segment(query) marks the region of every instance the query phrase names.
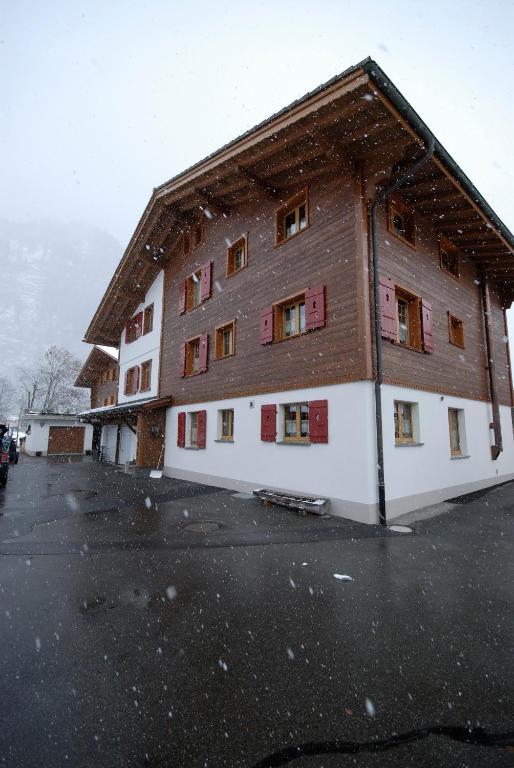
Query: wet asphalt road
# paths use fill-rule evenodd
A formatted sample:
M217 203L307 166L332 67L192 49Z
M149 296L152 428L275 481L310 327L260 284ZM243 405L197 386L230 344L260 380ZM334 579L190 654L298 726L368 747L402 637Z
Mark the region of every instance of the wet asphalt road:
M0 677L0 765L23 768L59 766L220 766L293 765L299 768L345 766L512 766L514 755L505 744L463 744L461 730L422 734L421 729L483 729L487 736L513 732L513 645L512 512L514 483L454 506L452 512L414 525L414 535L385 535L381 530L329 519L300 518L287 511L261 508L255 500L234 497L232 493L169 480L135 479L90 462L58 464L22 457L0 499ZM349 742L360 742L352 754L303 754L297 750L272 758L275 752L314 741L318 752L337 739L347 751ZM186 527L202 520L222 526L208 533ZM409 741L396 746L395 735L413 732ZM353 582L336 580L334 573L351 575ZM384 739L383 751L371 752Z

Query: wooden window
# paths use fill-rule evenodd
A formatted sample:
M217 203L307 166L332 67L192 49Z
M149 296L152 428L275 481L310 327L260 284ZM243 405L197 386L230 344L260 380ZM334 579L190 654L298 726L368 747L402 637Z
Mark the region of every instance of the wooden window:
M267 344L300 335L307 332L325 327L325 286L316 286L306 290L302 293L284 300L272 306L262 310L260 321L260 344Z
M140 391L147 391L151 389L151 380L152 360L148 360L141 364L141 376Z
M144 309L143 330L143 335L150 333L153 329L153 325L154 307L153 303Z
M441 234L439 243L440 251L440 268L454 277L459 279L459 260L457 247L449 240Z
M220 411L219 430L219 440L226 441L233 441L234 423L234 409L225 409Z
M404 203L397 201L390 201L388 207L388 230L397 237L415 247L415 223L413 214Z
M191 232L190 227L186 227L183 232L183 253L186 257L190 254L191 250Z
M246 236L243 236L227 248L227 263L226 276L229 277L247 266L247 240Z
M462 446L461 411L457 409L449 408L448 413L450 446L451 456L458 456L462 455Z
M198 412L193 412L189 414L189 443L191 447L197 447L198 439Z
M129 320L126 325L125 330L125 340L126 344L131 343L141 336L142 332L143 322L143 312L140 312Z
M395 292L396 302L396 310L397 330L396 339L399 344L417 350L421 350L422 346L421 321L421 298L396 288Z
M187 278L186 299L186 307L188 311L201 304L201 270L198 270Z
M208 343L208 335L204 334L186 342L185 346L184 375L190 376L207 371Z
M202 449L206 447L206 419L207 413L204 409L203 411L191 412L188 415L188 447Z
M302 231L308 227L309 221L308 190L304 189L285 203L276 213L276 244L279 245Z
M410 443L414 442L413 406L413 404L411 403L400 401L394 401L394 408L395 436L395 442L398 444Z
M283 424L283 433L285 442L308 442L309 436L309 407L308 403L296 403L283 406L284 423Z
M235 319L229 323L223 325L216 328L215 331L216 358L219 359L230 356L235 355Z
M453 344L462 348L464 348L464 332L463 321L452 315L453 314L448 313L449 335L449 341Z
M197 248L203 243L204 235L204 220L203 213L199 213L196 218L192 228L192 241L193 249Z
M139 366L135 366L128 369L125 374L125 378L124 395L130 395L134 394L138 391L139 383Z

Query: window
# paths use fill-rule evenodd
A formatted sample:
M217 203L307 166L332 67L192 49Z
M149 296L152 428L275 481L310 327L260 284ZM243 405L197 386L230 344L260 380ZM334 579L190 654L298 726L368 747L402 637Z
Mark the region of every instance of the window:
M143 315L144 313L140 312L129 320L126 325L125 330L125 341L127 344L133 342L142 335Z
M453 314L448 313L449 333L449 341L453 344L462 348L464 348L464 334L463 321L452 315Z
M151 304L144 309L143 330L143 335L150 333L153 329L153 324L154 306L155 305Z
M204 237L204 222L203 215L201 212L197 217L193 225L192 232L192 236L193 248L197 248L202 244Z
M185 279L179 284L179 314L189 311L198 306L209 298L211 294L212 272L212 262L209 262L203 266Z
M388 208L388 227L389 231L399 238L413 246L415 245L415 228L414 217L411 211L402 203L398 201L394 202L390 202Z
M219 411L219 420L218 439L221 441L233 441L234 421L234 409L225 409Z
M396 444L406 444L414 442L414 404L409 402L395 401L394 406L395 438Z
M292 198L276 212L276 244L279 245L305 229L309 223L308 195L308 191L306 188Z
M139 369L138 365L128 369L125 374L125 380L124 395L130 395L134 394L138 391L139 381Z
M276 304L261 311L260 326L260 344L268 344L303 334L307 332L325 327L325 286L316 286L306 289L303 293L287 298Z
M177 446L183 448L205 449L206 445L207 412L204 410L195 412L182 412L178 413L177 433Z
M201 303L201 270L199 270L192 274L187 280L187 310L193 309Z
M217 359L234 355L235 353L235 320L216 328L215 332L216 354Z
M190 340L181 346L180 352L181 360L181 376L190 376L207 371L208 347L208 334L202 335Z
M198 441L198 412L193 412L189 414L189 443L191 447L197 447Z
M464 452L464 444L465 440L464 429L464 411L460 409L449 408L448 411L449 433L450 443L450 452L452 457L458 456L462 456Z
M400 290L397 287L396 292L397 324L397 342L402 345L413 349L420 350L422 345L421 330L420 299L416 296Z
M283 427L284 442L307 442L309 437L309 407L307 403L301 403L299 404L288 404L283 407L283 416L284 418Z
M151 389L151 377L152 361L148 360L141 364L141 376L140 391L147 391Z
M226 276L229 277L247 266L247 241L245 235L228 247L227 252L227 265Z
M183 252L185 256L189 255L191 251L191 235L190 228L186 227L183 233Z
M459 264L458 251L455 245L445 237L441 235L440 238L440 268L453 276L459 279Z
M302 334L306 331L305 298L305 294L301 295L283 304L276 306L277 324L277 339L283 339Z

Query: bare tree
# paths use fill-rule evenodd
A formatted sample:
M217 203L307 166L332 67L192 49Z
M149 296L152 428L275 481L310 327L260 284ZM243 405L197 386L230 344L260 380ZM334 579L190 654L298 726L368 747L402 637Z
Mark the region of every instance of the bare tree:
M45 353L40 363L33 368L20 370L20 379L22 386L22 400L27 410L37 410L43 412L73 413L87 406L86 393L81 389L75 388L73 385L82 365L80 360L67 350L53 345Z
M9 380L4 377L0 377L0 421L2 422L6 419L13 404L15 391Z

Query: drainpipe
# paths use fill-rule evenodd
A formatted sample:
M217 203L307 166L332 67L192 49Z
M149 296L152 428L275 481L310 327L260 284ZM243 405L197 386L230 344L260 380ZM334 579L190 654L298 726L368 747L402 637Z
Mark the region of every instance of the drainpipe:
M387 525L383 442L383 428L381 387L383 379L380 294L379 283L379 253L378 236L376 216L378 207L385 201L409 179L413 178L421 167L430 159L434 151L434 138L430 135L427 139L423 155L409 166L394 182L387 187L377 191L370 208L370 219L373 280L375 343L375 380L374 384L375 398L375 415L377 458L377 476L379 519L381 525Z
M500 454L503 450L499 404L496 384L496 380L494 356L492 344L491 325L491 309L489 287L489 282L484 270L481 269L480 278L482 305L482 310L484 322L488 377L492 409L493 420L490 426L494 432L494 443L491 447L491 456L493 461L497 460Z

